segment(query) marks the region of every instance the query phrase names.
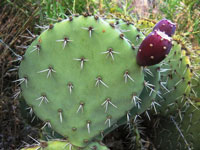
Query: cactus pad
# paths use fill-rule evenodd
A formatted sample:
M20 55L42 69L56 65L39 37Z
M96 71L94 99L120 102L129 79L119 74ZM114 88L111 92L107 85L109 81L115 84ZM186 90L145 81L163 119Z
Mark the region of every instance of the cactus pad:
M44 121L44 126L48 126L53 128L57 132L68 139L72 145L83 147L90 143L92 138L96 136L106 129L110 127L129 110L133 107L131 100L133 93L139 96L143 88L144 77L140 67L136 62L136 52L131 46L128 41L121 32L107 23L97 16L87 16L71 17L68 19L50 26L35 40L27 50L20 66L19 73L19 83L21 84L22 94L28 104L39 118Z

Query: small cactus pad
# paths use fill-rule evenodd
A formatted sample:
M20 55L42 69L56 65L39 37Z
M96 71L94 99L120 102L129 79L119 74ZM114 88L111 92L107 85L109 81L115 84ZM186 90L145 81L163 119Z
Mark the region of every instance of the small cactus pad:
M165 116L167 116L167 114L176 113L174 112L178 113L180 112L180 108L187 103L192 103L191 99L189 97L192 85L191 84L191 76L192 78L190 67L191 66L189 58L185 54L185 50L181 49L181 45L174 41L172 50L169 55L164 61L161 69L162 69L161 75L160 86L160 90L162 94L162 98L161 98L157 96L157 100L158 100L162 107L159 107L160 113L161 114Z
M163 19L157 23L153 29L154 30L159 30L163 32L169 36L171 36L175 33L176 27L176 25L169 20L165 19Z
M151 32L143 41L140 46L137 55L137 63L142 66L148 66L152 65L157 64L163 60L168 54L169 53L172 46L172 39L168 36L162 32L158 30Z
M76 147L72 145L68 142L64 140L52 140L50 141L44 141L38 142L40 143L36 145L32 145L22 149L20 150L40 150L38 149L47 150L109 150L109 148L107 148L104 144L96 142L93 142L86 147L82 148Z
M180 111L180 114L174 114L174 116L171 116L167 118L165 117L161 117L160 120L158 128L154 128L155 132L154 138L155 136L154 142L156 146L156 148L161 149L165 149L167 146L167 149L172 150L176 149L179 150L198 150L200 146L200 141L199 143L200 135L200 130L199 126L200 122L200 110L195 108L191 105L189 105L185 107ZM181 114L182 118L179 117Z
M131 102L132 94L139 96L143 88L144 77L141 67L136 64L136 51L134 51L128 41L121 32L97 16L87 16L71 17L53 25L42 33L31 45L26 52L23 60L20 65L19 74L20 79L18 80L21 85L23 95L27 103L34 111L39 118L44 121L44 126L52 127L57 132L68 139L72 145L83 147L89 144L92 138L96 136L106 129L110 127L129 110L134 106Z

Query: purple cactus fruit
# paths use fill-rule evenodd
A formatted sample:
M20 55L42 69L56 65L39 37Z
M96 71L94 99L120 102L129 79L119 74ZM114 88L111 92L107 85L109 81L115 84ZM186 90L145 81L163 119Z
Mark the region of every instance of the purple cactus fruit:
M176 27L176 25L169 20L165 19L160 20L158 23L157 23L153 29L153 31L158 30L163 31L161 32L165 32L165 34L169 35L167 36L171 36L175 33Z
M170 37L163 32L162 32L158 30L154 30L156 31L151 32L143 41L140 46L137 55L137 61L138 65L143 66L150 66L156 64L157 64L163 60L168 54L169 53L172 46L172 41L171 37Z

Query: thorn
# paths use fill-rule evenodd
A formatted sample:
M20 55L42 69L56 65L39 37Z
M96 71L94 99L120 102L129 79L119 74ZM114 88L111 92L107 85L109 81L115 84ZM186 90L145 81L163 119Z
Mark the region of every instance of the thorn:
M152 74L151 70L146 67L143 68L144 72L153 77L154 77L153 72Z
M44 30L49 29L49 26L45 25L47 26L41 26L37 24L36 23L36 27L34 28L38 28Z
M31 123L35 120L36 116L34 116L31 121Z
M62 112L62 109L59 109L58 111L61 124L63 120Z
M50 66L48 69L42 70L37 73L49 72L47 74L47 78L52 75L51 74L53 71L55 74L56 71Z
M96 30L94 28L90 26L91 27L85 28L87 27L82 27L82 29L90 31L89 32L89 36L91 39L92 33L92 31Z
M166 86L167 82L160 82L161 87L163 87L169 94L170 91L163 85L165 84Z
M149 121L151 121L150 115L149 114L147 110L145 111L147 118L148 116Z
M22 92L20 88L18 89L17 89L15 93L12 97L12 99L13 97L15 101L17 98L17 96L18 98L21 93Z
M80 64L82 70L83 68L84 62L90 61L89 60L82 57L83 58L78 58L73 60L80 61L81 62L81 66Z
M31 53L35 51L39 52L38 53L38 56L41 49L41 47L38 43L37 45L32 47L35 48L29 52Z
M192 101L192 100L189 99L189 97L186 97L187 101L186 100L186 104L188 100L190 104L198 110L200 109L196 106L195 105Z
M29 47L27 46L19 45L21 46L16 46L17 48L26 49Z
M68 43L73 41L74 40L69 40L69 38L65 37L65 38L60 40L56 40L56 42L63 42L63 50L65 47Z
M127 122L130 122L130 117L131 115L129 111L128 111L126 115L127 117Z
M33 108L32 107L28 107L28 108L25 109L30 111L29 112L29 113L32 118L33 112Z
M38 98L35 100L40 100L39 107L43 101L47 104L49 102L46 96L47 95L40 95L42 96Z
M142 107L140 107L141 101L141 99L140 98L135 95L137 94L133 94L132 99L132 104L133 102L135 106L139 109Z
M80 104L78 108L77 113L81 110L83 112L84 103L82 102L80 102Z
M162 106L158 103L154 101L156 100L153 100L151 104L151 107L153 107L156 114L157 114L156 105L158 106Z
M149 83L149 81L144 81L144 85L146 88L147 91L147 88L151 90L150 94L152 92L157 92L154 90L155 86L154 85Z
M128 71L125 71L124 75L125 81L126 84L127 82L128 78L129 79L134 82L133 78L130 76Z
M89 119L87 122L87 127L89 135L90 133L90 127L91 121Z
M27 88L27 84L28 78L27 77L23 77L23 78L18 79L12 82L18 82L20 83L16 86L23 84L21 83L25 83L25 84Z
M29 135L27 136L30 138L34 141L39 145L40 145L40 142L35 139Z
M68 83L68 86L70 94L72 93L73 85L72 83Z
M8 70L8 72L16 71L19 70L19 66L14 66L14 68Z
M118 108L117 106L112 103L110 98L108 98L100 105L104 106L105 104L105 112L107 112L108 106L110 103L113 107Z
M11 63L14 62L20 61L20 63L23 59L23 57L19 55L18 54L17 59L10 61Z
M176 127L178 131L183 139L188 148L188 150L192 150L191 149L188 143L180 129L174 119L174 117L170 116L170 117L172 121Z
M98 77L95 79L96 81L95 87L96 86L100 87L99 86L100 83L106 87L108 88L108 86L103 82L101 77Z
M107 54L107 58L109 56L111 56L113 61L114 61L114 57L113 54L121 54L118 52L113 51L112 47L111 49L110 47L106 52L102 52L102 54Z
M137 113L134 119L134 123L137 123L137 119L138 117L141 118L143 118L139 115Z
M171 69L160 68L159 72L164 73L171 70Z
M46 121L42 128L41 127L42 131L46 126L49 128L51 128L51 125L49 121Z
M108 127L111 127L111 118L113 118L109 115L108 117L107 115L107 118L105 122L105 124L108 124Z
M69 144L69 150L72 150L73 145L69 143L67 143L64 148L65 149Z

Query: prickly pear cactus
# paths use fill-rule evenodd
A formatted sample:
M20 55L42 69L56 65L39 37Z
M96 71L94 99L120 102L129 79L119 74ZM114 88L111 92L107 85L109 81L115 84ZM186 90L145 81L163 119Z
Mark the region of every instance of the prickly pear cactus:
M78 17L69 17L68 19L50 26L35 40L27 50L20 65L19 74L19 78L16 82L21 83L22 94L27 103L39 118L44 121L44 126L50 127L69 140L70 144L81 147L85 146L95 137L111 126L129 110L134 106L132 102L132 95L139 96L143 88L144 78L141 67L136 64L136 52L131 46L128 41L120 31L107 23L97 16L80 16Z

